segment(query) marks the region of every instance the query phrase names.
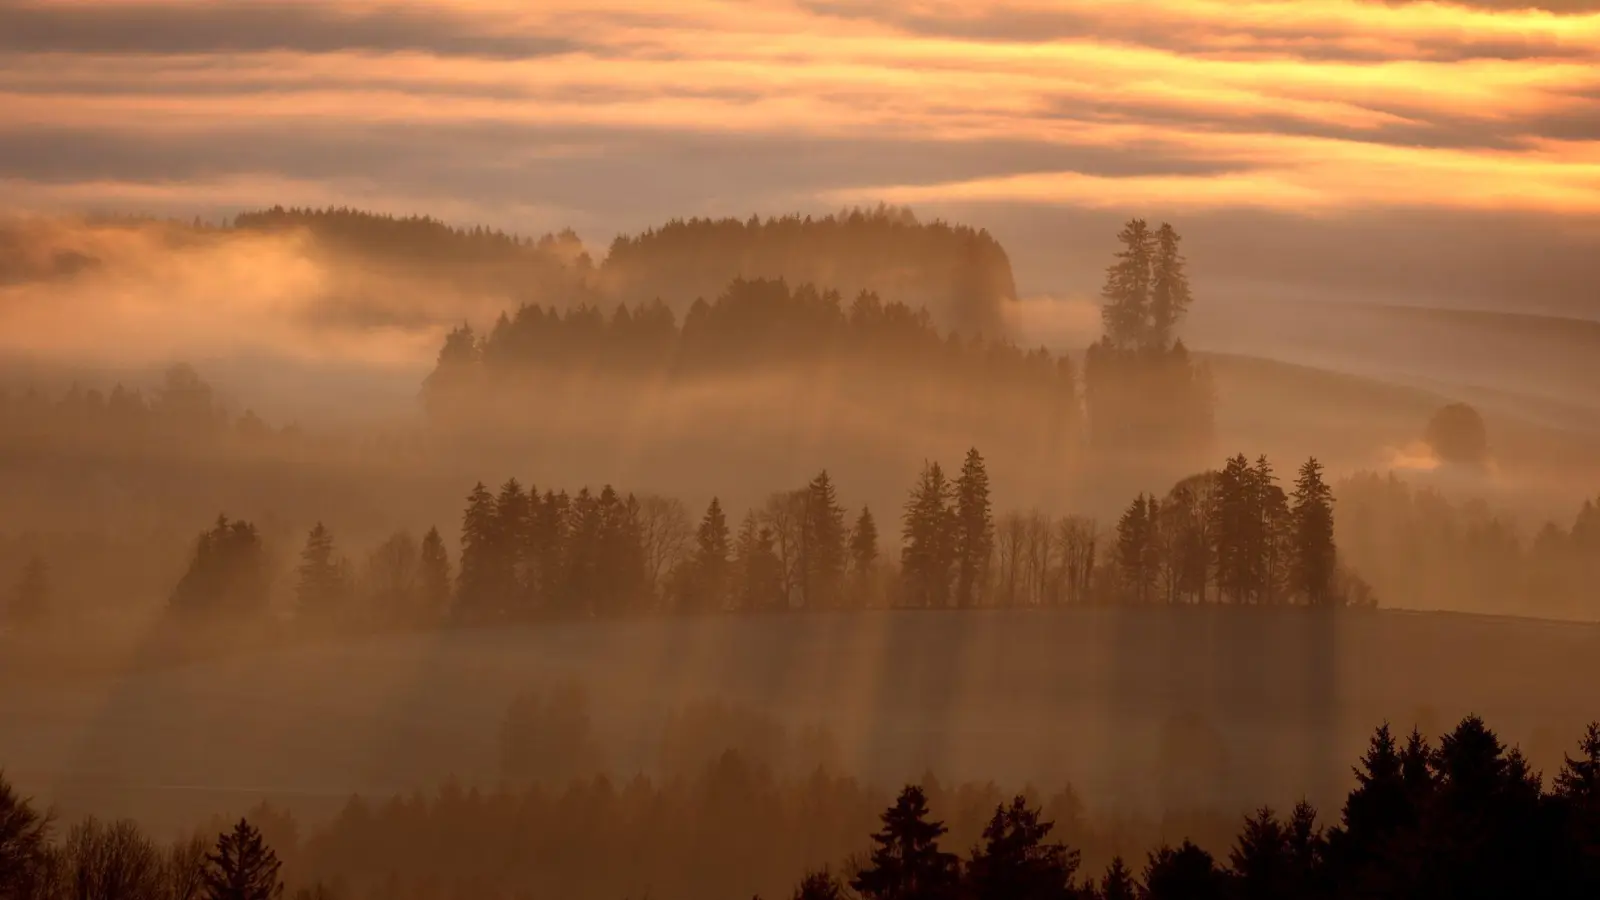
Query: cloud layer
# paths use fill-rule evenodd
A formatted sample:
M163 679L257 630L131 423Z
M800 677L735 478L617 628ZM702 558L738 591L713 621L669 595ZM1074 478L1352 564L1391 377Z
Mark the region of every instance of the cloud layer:
M543 0L539 3L197 2L154 0L0 3L0 191L25 208L127 208L213 215L260 203L349 203L536 229L572 224L599 238L670 215L816 209L884 199L1001 222L1031 208L1066 216L1145 213L1215 219L1266 215L1291 232L1322 235L1332 255L1355 253L1364 227L1391 214L1504 228L1505 218L1592 250L1600 186L1600 9L1585 3L1377 3L1348 0L680 0ZM1560 305L1563 282L1541 304Z

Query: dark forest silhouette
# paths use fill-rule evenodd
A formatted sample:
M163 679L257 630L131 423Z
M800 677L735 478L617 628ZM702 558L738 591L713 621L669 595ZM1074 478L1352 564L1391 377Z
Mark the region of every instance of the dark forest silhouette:
M909 492L900 515L898 566L880 545L880 530L871 508L848 511L826 469L802 487L777 493L733 525L719 499L712 498L696 526L680 500L584 487L575 493L508 480L496 491L477 483L466 499L455 563L436 528L419 541L407 533L396 534L371 551L361 568L340 554L331 531L319 522L307 535L295 573L295 614L302 623L324 627L419 627L638 614L838 610L889 607L923 609L1114 604L1375 605L1370 589L1338 561L1333 495L1314 458L1301 467L1290 493L1280 487L1267 459L1232 458L1222 469L1185 479L1161 499L1141 494L1104 538L1092 521L1073 516L1042 527L1035 547L1029 521L1010 515L995 523L985 460L974 447L953 479L930 461ZM268 593L260 537L249 523L221 519L199 538L188 570L170 599L174 612L261 612Z
M455 787L375 803L354 797L332 821L302 840L291 818L263 806L207 844L197 837L162 847L129 822L82 821L57 841L51 821L0 779L0 895L19 900L134 897L161 900L269 900L281 891L280 868L295 880L298 897L593 897L649 895L667 898L741 895L789 880L796 897L901 900L955 897L1188 900L1211 898L1588 898L1600 889L1600 724L1591 725L1548 783L1478 717L1469 716L1435 741L1379 727L1353 771L1355 781L1337 814L1328 817L1303 801L1284 814L1263 806L1229 829L1214 820L1170 821L1154 828L1091 819L1070 789L1041 800L1031 789L1008 800L994 784L945 787L932 775L904 788L885 810L878 790L820 768L802 779L780 780L762 764L730 749L691 777L656 782L641 776L618 786L604 777L483 792Z

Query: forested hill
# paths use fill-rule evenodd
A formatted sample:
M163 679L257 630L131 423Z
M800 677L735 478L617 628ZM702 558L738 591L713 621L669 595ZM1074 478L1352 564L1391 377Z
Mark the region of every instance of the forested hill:
M1001 304L1016 299L1016 288L1007 251L986 231L936 221L922 224L909 211L884 208L865 212L858 210L818 219L798 217L674 221L636 236L620 236L613 241L603 268L607 286L622 299L635 303L660 298L675 306L718 295L735 278L781 278L792 284L809 283L833 289L848 297L870 290L887 302L928 309L946 325L959 330L994 334L999 330Z
M871 290L887 301L929 310L942 325L962 331L996 334L1001 328L1000 305L1017 297L1009 256L988 232L940 221L921 223L908 211L886 208L848 211L820 218L798 216L676 220L638 234L616 236L604 260L597 263L571 230L534 239L478 227L458 229L430 217L395 217L347 209L287 209L278 207L237 215L231 226L243 230L308 229L327 250L359 256L364 262L410 269L425 266L458 276L464 283L501 292L513 299L566 305L626 303L631 306L659 299L682 314L697 299L714 299L733 279L781 278L793 284L810 283L851 296Z

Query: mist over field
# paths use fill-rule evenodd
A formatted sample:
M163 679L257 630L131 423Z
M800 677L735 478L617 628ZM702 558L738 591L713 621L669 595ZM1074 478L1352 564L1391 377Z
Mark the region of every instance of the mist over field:
M1582 2L691 0L658 8L622 0L457 3L0 0L0 900L518 900L522 897L849 900L1309 900L1600 896L1600 228L1600 12Z

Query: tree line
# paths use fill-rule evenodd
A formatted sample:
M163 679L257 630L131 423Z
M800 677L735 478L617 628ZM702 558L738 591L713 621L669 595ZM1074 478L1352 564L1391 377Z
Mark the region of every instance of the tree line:
M931 775L905 787L886 808L875 790L824 770L788 783L730 750L694 776L656 783L642 776L620 785L598 778L485 792L458 786L376 802L354 796L332 821L302 841L290 818L261 806L210 844L191 839L164 850L131 823L85 820L56 842L50 821L0 779L0 895L18 900L269 900L281 892L280 851L305 898L564 896L745 896L791 878L793 900L1255 900L1409 900L1421 897L1580 899L1600 892L1600 722L1589 727L1548 784L1480 718L1471 715L1433 742L1415 730L1402 738L1384 724L1373 733L1340 809L1329 820L1303 801L1284 814L1262 807L1195 843L1193 825L1173 822L1181 841L1093 822L1070 790L1041 800L1031 789L1008 799L994 784L947 786Z
M1277 484L1268 460L1233 457L1222 469L1185 479L1162 499L1140 494L1105 538L1091 519L1015 514L994 518L985 458L974 447L952 479L938 462L927 462L898 513L899 547L889 550L877 515L867 506L849 510L826 469L801 487L776 493L735 521L714 496L696 523L681 500L614 489L541 490L512 478L493 491L479 482L466 497L455 561L437 527L419 540L400 532L373 549L359 569L338 550L332 532L320 522L308 533L295 574L296 617L309 624L417 627L658 613L678 614L882 608L951 608L1174 603L1370 605L1370 592L1340 564L1334 540L1334 499L1316 459L1303 464L1290 494ZM267 580L260 537L250 523L221 518L198 538L188 569L172 594L171 607L180 613L242 612L266 606Z

